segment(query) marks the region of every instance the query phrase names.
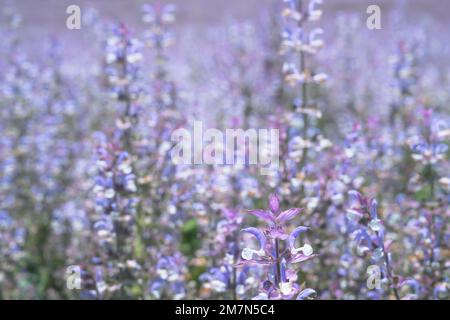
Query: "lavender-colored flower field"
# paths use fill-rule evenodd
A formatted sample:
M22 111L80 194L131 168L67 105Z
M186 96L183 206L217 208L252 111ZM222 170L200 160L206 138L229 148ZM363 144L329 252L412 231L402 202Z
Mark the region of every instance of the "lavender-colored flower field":
M337 0L154 1L10 1L0 1L0 299L230 299L234 300L385 299L449 300L450 266L450 67L449 4L438 0L376 1L381 9L381 29L369 29L367 9L373 1ZM200 162L178 164L172 157L178 146L173 133L192 130L196 122L219 133L234 130L270 129L278 132L278 162L263 174L259 166L251 164L251 141L231 143L234 151L245 149L229 164L207 164L205 148L200 151ZM67 6L79 5L81 28L69 29ZM193 158L199 155L194 137ZM216 160L222 149L212 151Z

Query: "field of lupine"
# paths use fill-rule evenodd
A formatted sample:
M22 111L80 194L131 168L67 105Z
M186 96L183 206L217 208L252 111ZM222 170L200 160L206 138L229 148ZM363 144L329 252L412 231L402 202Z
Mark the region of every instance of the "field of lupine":
M121 21L103 16L101 11L82 7L82 31L91 44L87 61L64 53L66 39L56 31L41 35L32 45L24 39L22 12L16 8L2 5L0 57L0 299L449 299L450 263L450 163L450 51L448 29L432 19L405 19L401 0L383 16L383 30L369 30L366 25L366 12L339 11L329 15L322 0L276 0L253 20L231 19L197 32L177 28L177 16L184 12L169 3L129 7L141 20ZM171 160L172 134L178 128L191 128L196 119L208 128L271 128L279 130L279 166L269 175L262 175L257 165L177 165ZM429 1L431 7L440 1Z

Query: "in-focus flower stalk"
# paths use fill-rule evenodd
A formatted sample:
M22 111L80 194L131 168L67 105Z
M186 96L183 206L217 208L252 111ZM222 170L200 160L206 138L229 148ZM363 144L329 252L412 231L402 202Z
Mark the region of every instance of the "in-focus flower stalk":
M256 239L259 244L258 249L244 248L241 255L242 259L236 266L258 265L268 267L270 271L267 275L267 280L262 284L260 294L254 299L291 299L295 297L298 299L304 299L309 298L315 295L315 291L311 289L306 289L302 288L296 283L297 277L296 271L290 266L294 264L307 261L318 255L314 254L312 248L308 243L298 249L295 245L296 239L302 234L310 229L302 226L296 228L290 233L288 233L286 223L299 215L302 209L297 208L281 211L279 197L273 193L269 198L269 210L250 210L248 213L255 216L265 222L267 225L263 230L253 227L246 228L241 231L251 235Z

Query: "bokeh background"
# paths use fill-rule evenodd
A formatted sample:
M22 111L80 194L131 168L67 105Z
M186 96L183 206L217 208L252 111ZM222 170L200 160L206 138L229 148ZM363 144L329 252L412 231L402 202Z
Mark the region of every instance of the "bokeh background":
M176 21L142 23L142 5L156 1L82 0L0 1L0 299L249 299L253 298L384 299L449 299L450 259L449 163L450 69L449 1L433 0L324 0L322 19L299 27L282 18L283 0L174 0ZM179 127L190 128L194 120L203 120L206 127L278 128L281 133L281 168L271 177L261 176L254 167L176 166L170 161L171 133ZM283 242L285 258L274 266L288 270L284 281L276 268L258 265L258 257L270 258L274 251L273 230L246 210L267 208L270 193L278 193L282 209L304 208L303 212L281 227L284 236L301 224L312 229L298 237L302 247ZM79 4L84 22L81 30L66 29L66 7ZM382 30L366 29L367 5L378 4L382 11ZM367 287L367 268L373 264L381 269L382 286L374 291ZM305 35L306 67L290 40ZM257 251L263 231L270 245ZM249 236L240 232L247 227L259 228ZM318 38L309 38L317 26L323 29ZM296 264L294 254L304 255L305 263ZM73 288L73 279L80 279L80 288ZM287 26L297 32L281 33ZM169 19L174 14L165 6Z

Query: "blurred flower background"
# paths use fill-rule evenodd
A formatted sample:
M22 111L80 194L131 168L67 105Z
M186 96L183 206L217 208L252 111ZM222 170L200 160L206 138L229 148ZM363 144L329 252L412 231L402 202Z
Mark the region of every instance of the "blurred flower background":
M450 259L449 191L450 77L449 4L439 0L376 1L381 8L382 30L369 30L366 25L368 1L336 0L156 1L0 1L0 299L449 299ZM255 166L176 165L171 162L172 134L178 128L191 128L195 120L202 120L206 128L272 128L280 131L280 167L264 177ZM82 29L68 30L66 7L75 4L81 8ZM67 284L73 276L80 277L79 289Z

